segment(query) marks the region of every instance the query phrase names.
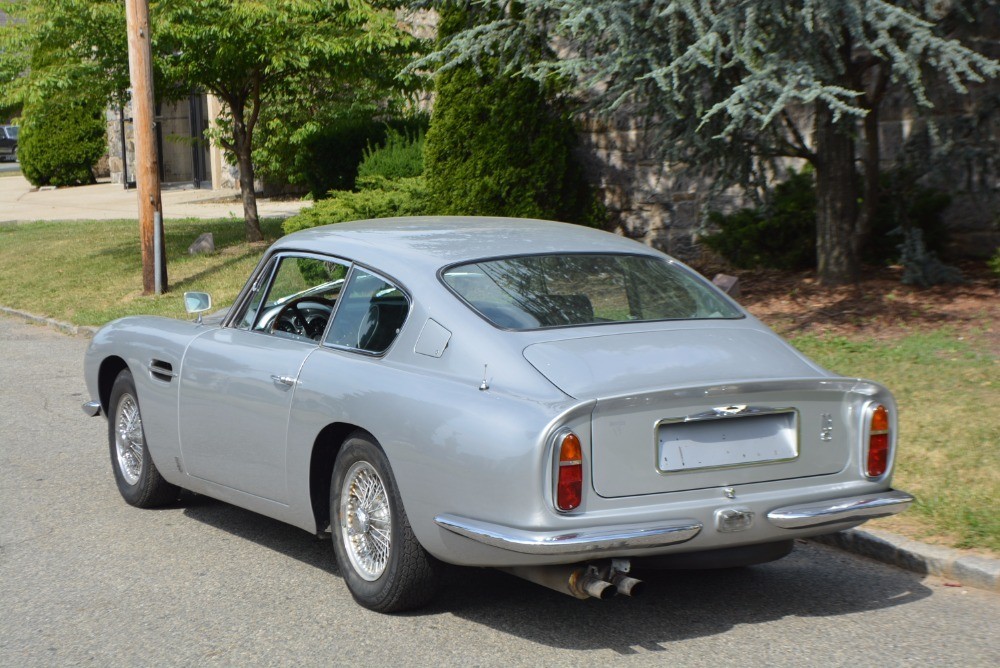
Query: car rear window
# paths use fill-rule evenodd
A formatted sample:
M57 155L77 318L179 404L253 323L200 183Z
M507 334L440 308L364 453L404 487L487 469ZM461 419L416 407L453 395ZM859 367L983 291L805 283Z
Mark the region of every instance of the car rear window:
M458 296L489 321L500 328L521 330L604 323L644 321L741 318L742 313L701 279L685 268L660 258L641 255L597 254L560 254L507 257L453 266L442 272L443 280Z

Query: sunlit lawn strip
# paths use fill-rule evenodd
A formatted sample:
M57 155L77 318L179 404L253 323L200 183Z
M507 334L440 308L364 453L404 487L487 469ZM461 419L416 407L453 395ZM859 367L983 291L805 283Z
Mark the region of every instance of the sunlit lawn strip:
M265 249L267 244L248 244L243 241L243 220L198 220L170 221L165 224L169 293L159 296L142 296L141 265L138 223L133 220L118 221L46 222L0 225L0 304L81 325L99 325L118 317L135 314L153 314L180 317L184 315L182 293L186 290L210 291L216 304L225 305L233 300ZM201 232L212 232L217 250L215 254L190 256L186 250ZM280 236L280 220L264 220L262 225L266 238L272 240Z
M1000 425L996 408L1000 403L1000 361L982 344L962 339L946 328L910 335L892 342L850 340L842 337L821 338L809 336L793 339L794 344L817 362L841 374L875 379L892 388L900 408L900 433L895 486L914 494L918 500L911 510L897 518L876 521L876 525L958 547L981 547L1000 553L1000 517L995 510L1000 493Z

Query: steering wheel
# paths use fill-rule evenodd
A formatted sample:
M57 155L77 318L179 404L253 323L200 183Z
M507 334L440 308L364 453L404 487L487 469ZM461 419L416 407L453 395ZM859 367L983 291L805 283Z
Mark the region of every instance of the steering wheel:
M311 296L294 300L282 306L272 321L271 326L272 333L278 331L289 333L310 339L317 340L321 337L333 308L334 302L324 298Z
M364 350L368 350L375 337L378 328L379 320L379 306L372 303L359 324L357 335L357 348Z

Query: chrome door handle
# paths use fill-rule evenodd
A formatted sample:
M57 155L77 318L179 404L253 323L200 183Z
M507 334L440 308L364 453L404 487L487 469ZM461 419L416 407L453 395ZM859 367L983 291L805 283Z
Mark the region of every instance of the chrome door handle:
M291 377L285 376L271 375L271 380L276 384L291 387L296 384L296 379Z

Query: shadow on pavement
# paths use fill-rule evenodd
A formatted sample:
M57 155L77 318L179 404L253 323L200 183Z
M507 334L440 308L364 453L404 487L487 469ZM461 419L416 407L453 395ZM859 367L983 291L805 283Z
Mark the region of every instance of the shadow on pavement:
M671 642L725 633L739 625L764 623L788 617L826 617L881 609L916 602L932 594L914 574L860 559L827 547L798 542L792 554L778 562L745 568L697 571L647 571L636 574L647 583L641 597L580 601L492 569L444 567L439 595L429 607L409 614L414 617L447 614L508 634L556 648L584 650L609 649L622 655L665 650ZM183 501L184 515L332 574L338 574L328 540L322 541L298 529L200 495Z
M185 516L224 531L236 537L250 541L319 569L339 576L329 540L321 540L300 529L273 519L203 496L184 492L178 505Z

